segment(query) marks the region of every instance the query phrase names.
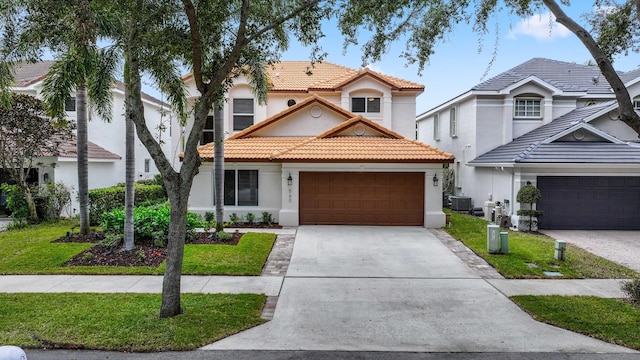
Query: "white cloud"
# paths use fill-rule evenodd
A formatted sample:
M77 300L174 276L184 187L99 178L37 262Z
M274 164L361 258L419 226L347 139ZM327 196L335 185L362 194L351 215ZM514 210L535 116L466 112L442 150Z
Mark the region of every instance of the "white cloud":
M380 66L372 64L369 64L365 67L370 69L379 73L380 73L384 74L389 75L389 73L384 72Z
M537 40L547 41L571 35L571 32L565 27L555 21L555 17L548 12L547 13L539 14L533 16L527 19L522 20L514 26L507 36L510 39L516 39L519 34L533 37Z

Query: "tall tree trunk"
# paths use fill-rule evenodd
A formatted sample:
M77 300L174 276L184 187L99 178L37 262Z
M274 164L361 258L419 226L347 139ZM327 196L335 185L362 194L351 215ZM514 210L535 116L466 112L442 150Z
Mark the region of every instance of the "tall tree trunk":
M222 118L221 116L220 119L214 117L214 173L215 195L216 221L216 232L221 232L224 228L224 126Z
M88 187L88 152L87 148L88 134L87 84L84 83L78 85L76 91L77 119L77 162L78 184L78 195L80 223L80 234L89 234Z
M184 187L187 185L180 182L170 184L168 189L170 206L170 217L169 238L167 246L168 253L166 259L166 268L163 280L162 301L160 312L160 317L165 318L172 317L180 314L184 311L181 306L181 279L184 248L186 233L186 218L188 202L188 196L182 196ZM189 189L186 190L188 195Z
M132 118L129 114L132 110L130 99L130 93L127 86L125 88L126 110L127 116L125 116L126 128L125 127L126 157L125 184L125 211L124 234L124 246L123 250L133 250L135 241L134 234L134 220L135 190L134 186L135 178L135 127ZM125 63L125 76L128 76L127 71L128 65ZM128 59L128 54L124 56Z

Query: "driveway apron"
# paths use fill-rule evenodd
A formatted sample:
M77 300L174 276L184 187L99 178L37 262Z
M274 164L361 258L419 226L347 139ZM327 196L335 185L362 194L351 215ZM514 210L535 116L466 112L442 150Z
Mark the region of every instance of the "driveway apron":
M594 352L618 353L633 351L535 321L466 265L429 231L419 227L301 226L297 232L292 259L282 287L273 321L209 345L205 349L272 350L320 350L446 352Z

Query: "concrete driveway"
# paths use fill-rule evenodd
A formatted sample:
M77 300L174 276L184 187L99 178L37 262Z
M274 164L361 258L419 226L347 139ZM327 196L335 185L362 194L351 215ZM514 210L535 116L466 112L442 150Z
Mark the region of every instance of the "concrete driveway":
M417 227L302 226L298 230L291 263L284 281L273 320L265 324L209 345L203 349L268 350L331 350L364 351L454 352L592 352L620 353L633 351L534 321L486 281L480 278L428 230Z
M624 231L602 230L542 230L543 233L558 240L564 240L568 243L578 246L594 254L625 266L640 272L640 231Z

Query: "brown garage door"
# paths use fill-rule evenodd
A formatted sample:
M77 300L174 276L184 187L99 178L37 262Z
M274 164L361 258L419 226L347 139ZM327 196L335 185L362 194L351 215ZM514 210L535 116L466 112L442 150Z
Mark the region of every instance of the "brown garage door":
M300 172L300 224L320 224L324 225L333 224L356 225L424 225L424 173L374 173L342 172Z

